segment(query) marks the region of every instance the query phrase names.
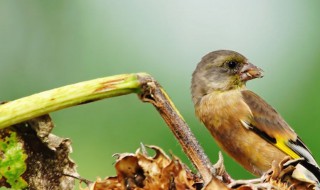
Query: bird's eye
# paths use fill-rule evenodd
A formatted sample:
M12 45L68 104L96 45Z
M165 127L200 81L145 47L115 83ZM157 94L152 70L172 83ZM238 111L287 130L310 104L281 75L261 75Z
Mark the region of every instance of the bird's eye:
M239 62L233 61L229 61L228 63L227 61L227 66L231 69L233 69L237 67L238 63Z

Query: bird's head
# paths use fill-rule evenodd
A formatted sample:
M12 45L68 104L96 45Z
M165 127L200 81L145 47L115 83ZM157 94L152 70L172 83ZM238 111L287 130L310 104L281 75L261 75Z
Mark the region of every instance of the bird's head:
M260 78L263 77L262 70L249 62L246 57L234 51L226 50L219 50L210 53L204 56L201 61L198 65L192 76L192 83L191 88L194 105L205 95L215 91L225 91L245 87L246 81L256 78Z

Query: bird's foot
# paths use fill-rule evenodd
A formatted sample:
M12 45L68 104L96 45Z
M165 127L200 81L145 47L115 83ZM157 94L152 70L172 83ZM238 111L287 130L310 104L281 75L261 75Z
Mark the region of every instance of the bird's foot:
M272 184L264 182L262 178L256 178L258 179L242 180L236 180L229 184L228 187L232 189L241 187L242 188L248 187L249 188L253 190L257 190L264 189L269 190L276 189Z
M282 161L278 162L274 161L272 163L272 168L264 175L265 177L265 182L271 183L275 185L276 186L285 186L289 188L287 189L320 189L319 183L317 177L312 173L313 169L317 167L312 165L307 163L309 162L305 162L304 158L300 158L292 160L290 157L285 157ZM308 168L309 166L311 169L310 171Z
M264 177L264 181L268 181L275 180L283 178L284 175L293 171L294 169L294 167L290 165L293 165L291 164L299 161L299 159L295 160L290 160L292 159L288 156L283 159L283 160L279 162L273 161L271 165L271 169L266 172L262 177L263 179Z

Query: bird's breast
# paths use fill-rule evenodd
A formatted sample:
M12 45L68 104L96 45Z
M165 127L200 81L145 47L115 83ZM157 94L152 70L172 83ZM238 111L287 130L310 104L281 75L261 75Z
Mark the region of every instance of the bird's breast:
M235 122L239 122L239 119L246 119L247 117L251 117L252 114L249 107L247 105L243 100L240 90L232 90L224 92L213 92L203 97L200 102L196 106L196 114L203 123L212 125L216 128L218 128L224 123Z
M214 92L203 97L202 99L196 107L196 114L199 118L204 124L218 143L219 144L224 147L236 146L237 148L241 146L235 143L242 141L243 135L247 136L250 131L243 127L240 120L247 121L252 118L252 114L248 105L244 102L240 91L232 90L234 91L220 92Z

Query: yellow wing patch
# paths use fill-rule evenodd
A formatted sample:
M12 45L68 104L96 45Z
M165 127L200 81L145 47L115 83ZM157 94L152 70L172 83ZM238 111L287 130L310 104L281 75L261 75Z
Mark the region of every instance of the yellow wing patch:
M287 145L284 140L277 138L277 142L276 142L275 146L288 155L294 159L297 159L301 157L296 153L289 147Z

